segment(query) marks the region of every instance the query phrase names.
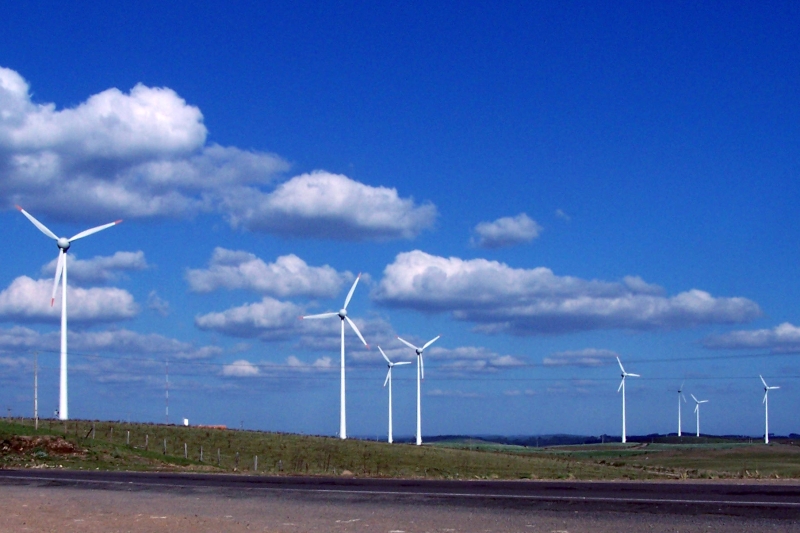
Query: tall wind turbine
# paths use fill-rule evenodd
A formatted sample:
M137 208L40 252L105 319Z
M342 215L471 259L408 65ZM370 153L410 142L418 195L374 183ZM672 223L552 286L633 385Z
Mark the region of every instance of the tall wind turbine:
M421 433L421 379L424 379L423 351L441 337L437 336L426 343L420 348L399 337L396 338L409 347L415 350L417 357L417 421L416 444L420 446L422 442Z
M678 429L677 436L680 437L682 436L681 423L681 400L686 404L686 399L682 392L683 385L685 384L685 380L681 385L677 391L678 395Z
M619 387L617 392L622 391L622 443L626 443L626 414L625 407L626 409L625 398L625 381L627 377L640 377L640 375L632 373L627 373L624 369L620 360L617 356L617 360L620 367L622 373L621 375L622 379Z
M388 381L389 403L388 430L388 443L393 443L392 414L392 370L394 366L409 364L411 363L407 361L394 363L390 360L379 346L377 347L388 364L388 372L383 386L386 387Z
M355 324L347 315L347 307L351 299L360 278L361 274L359 273L350 290L345 300L343 307L337 312L331 312L313 315L303 316L302 319L318 319L338 316L341 321L341 356L340 373L341 377L340 394L340 426L339 437L346 440L346 407L345 384L345 342L344 338L345 328L344 323L347 322L365 346L369 347Z
M759 375L764 386L765 395L762 402L765 407L765 444L769 444L769 433L768 410L768 394L769 390L779 389L779 386L768 386L763 377Z
M55 275L51 300L51 308L54 304L59 278L62 282L61 336L60 355L60 383L59 406L59 419L68 420L67 368L67 267L66 254L73 242L123 222L120 220L83 231L70 238L58 237L44 225L19 206L15 207L26 217L45 235L55 240L59 249L59 253Z
M696 436L700 438L700 404L708 402L710 400L698 400L692 393L690 395L696 403L695 411L696 415Z

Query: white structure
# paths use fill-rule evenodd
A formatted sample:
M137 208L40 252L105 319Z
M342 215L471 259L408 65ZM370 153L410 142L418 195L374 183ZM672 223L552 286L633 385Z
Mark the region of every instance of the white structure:
M693 399L696 403L695 411L696 415L696 436L699 437L700 435L700 404L708 402L710 400L699 400L692 394L690 394Z
M392 370L394 366L410 364L409 361L394 363L390 360L379 346L377 347L388 364L388 372L383 386L386 387L388 382L389 403L388 428L388 443L393 443L392 410Z
M300 317L303 319L317 319L338 316L341 321L341 352L340 375L340 426L339 437L346 440L346 405L345 382L345 344L344 335L345 329L344 324L346 320L363 344L368 347L368 345L355 324L347 315L347 307L351 299L360 278L361 274L359 274L352 286L345 300L343 307L337 312L331 312Z
M396 338L409 347L415 350L417 357L417 418L416 441L416 445L421 445L422 441L421 434L421 379L424 379L424 369L423 354L424 350L441 337L437 336L426 343L420 348L419 348L399 337Z
M625 381L627 377L640 377L640 375L632 373L627 373L624 369L620 360L617 356L617 360L621 370L621 375L622 379L619 387L617 392L622 391L622 443L626 443L626 414L625 391Z
M25 216L43 233L57 242L59 253L55 275L51 300L51 308L54 304L59 279L62 283L61 337L60 358L60 382L59 405L58 415L61 420L68 420L67 369L67 267L66 254L70 247L72 242L113 226L122 222L122 219L114 222L83 231L70 238L63 237L59 238L49 229L19 206L15 206Z
M779 389L779 386L768 386L766 382L760 374L759 376L764 386L765 395L762 401L765 407L765 444L769 444L769 431L768 408L768 394L769 390Z
M677 436L680 437L682 436L681 419L681 401L686 402L685 396L683 395L682 390L685 380L681 385L677 391L678 393L678 427Z

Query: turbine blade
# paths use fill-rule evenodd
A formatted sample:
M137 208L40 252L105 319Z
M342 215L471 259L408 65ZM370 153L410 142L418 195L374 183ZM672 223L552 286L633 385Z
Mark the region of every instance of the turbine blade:
M310 315L299 317L302 319L318 319L331 317L336 316L338 316L338 313L334 312L330 312L326 313L312 315Z
M409 361L405 361L401 362L393 363L394 366L404 365L411 364L411 362Z
M681 396L682 398L684 403L687 403L687 401L684 395L681 392Z
M622 387L624 383L624 378L623 378L618 388L617 392L619 393L622 388Z
M43 233L54 240L58 240L58 237L50 230L35 218L27 212L24 209L17 205L16 208L25 216Z
M768 391L765 391L765 392L764 396L762 400L762 404L764 404L766 402L767 398Z
M766 382L763 377L764 376L759 375L760 378L765 387L769 387L768 386Z
M694 410L695 414L699 409L699 403L697 403L695 408Z
M381 354L387 362L391 365L393 364L389 359L379 345L378 348Z
M402 343L415 350L419 349L418 348L412 344L407 341L403 339L398 336L397 339L401 341Z
M423 345L422 350L424 350L436 341L442 336L438 335L433 339L429 341L425 344Z
M625 374L630 377L642 377L639 374L629 373Z
M63 249L59 249L59 255L55 274L53 287L51 299L51 307L53 307L55 299L56 293L66 259L66 255Z
M684 385L685 384L685 380L684 380L678 390L679 393L681 393Z
M369 346L363 337L355 324L349 317L345 316L346 321L348 322L359 338L365 346L369 347Z
M771 386L773 387L768 387L768 389L780 389L780 386Z
M346 309L351 299L357 285L360 279L361 273L359 273L359 274L356 278L345 300L343 308Z
M117 221L92 228L79 233L69 239L69 242L72 242L103 230L118 224L122 222L122 220L117 220Z
M391 374L391 367L390 367L387 373L385 381L383 385L384 388L387 384L390 378Z
M692 394L689 395L693 398L693 400L696 402L698 402L697 398Z
M620 368L623 373L625 373L624 367L623 366L618 356L616 358L618 362Z

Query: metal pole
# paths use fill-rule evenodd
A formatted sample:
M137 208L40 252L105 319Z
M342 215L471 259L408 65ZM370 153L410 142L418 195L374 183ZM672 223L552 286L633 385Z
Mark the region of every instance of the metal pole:
M38 413L38 352L34 351L34 409L35 429L38 430L38 424L39 420Z

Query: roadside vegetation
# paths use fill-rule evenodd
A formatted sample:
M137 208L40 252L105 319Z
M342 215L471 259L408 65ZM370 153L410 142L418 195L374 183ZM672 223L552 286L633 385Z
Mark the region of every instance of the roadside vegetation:
M232 472L254 475L305 475L459 479L576 479L591 480L635 479L762 478L800 478L800 447L786 441L767 445L725 440L718 442L696 442L690 437L679 443L598 444L569 446L533 447L494 444L479 440L459 439L421 446L360 440L251 431L118 422L41 420L37 431L31 419L0 420L0 468L57 468L114 470Z

